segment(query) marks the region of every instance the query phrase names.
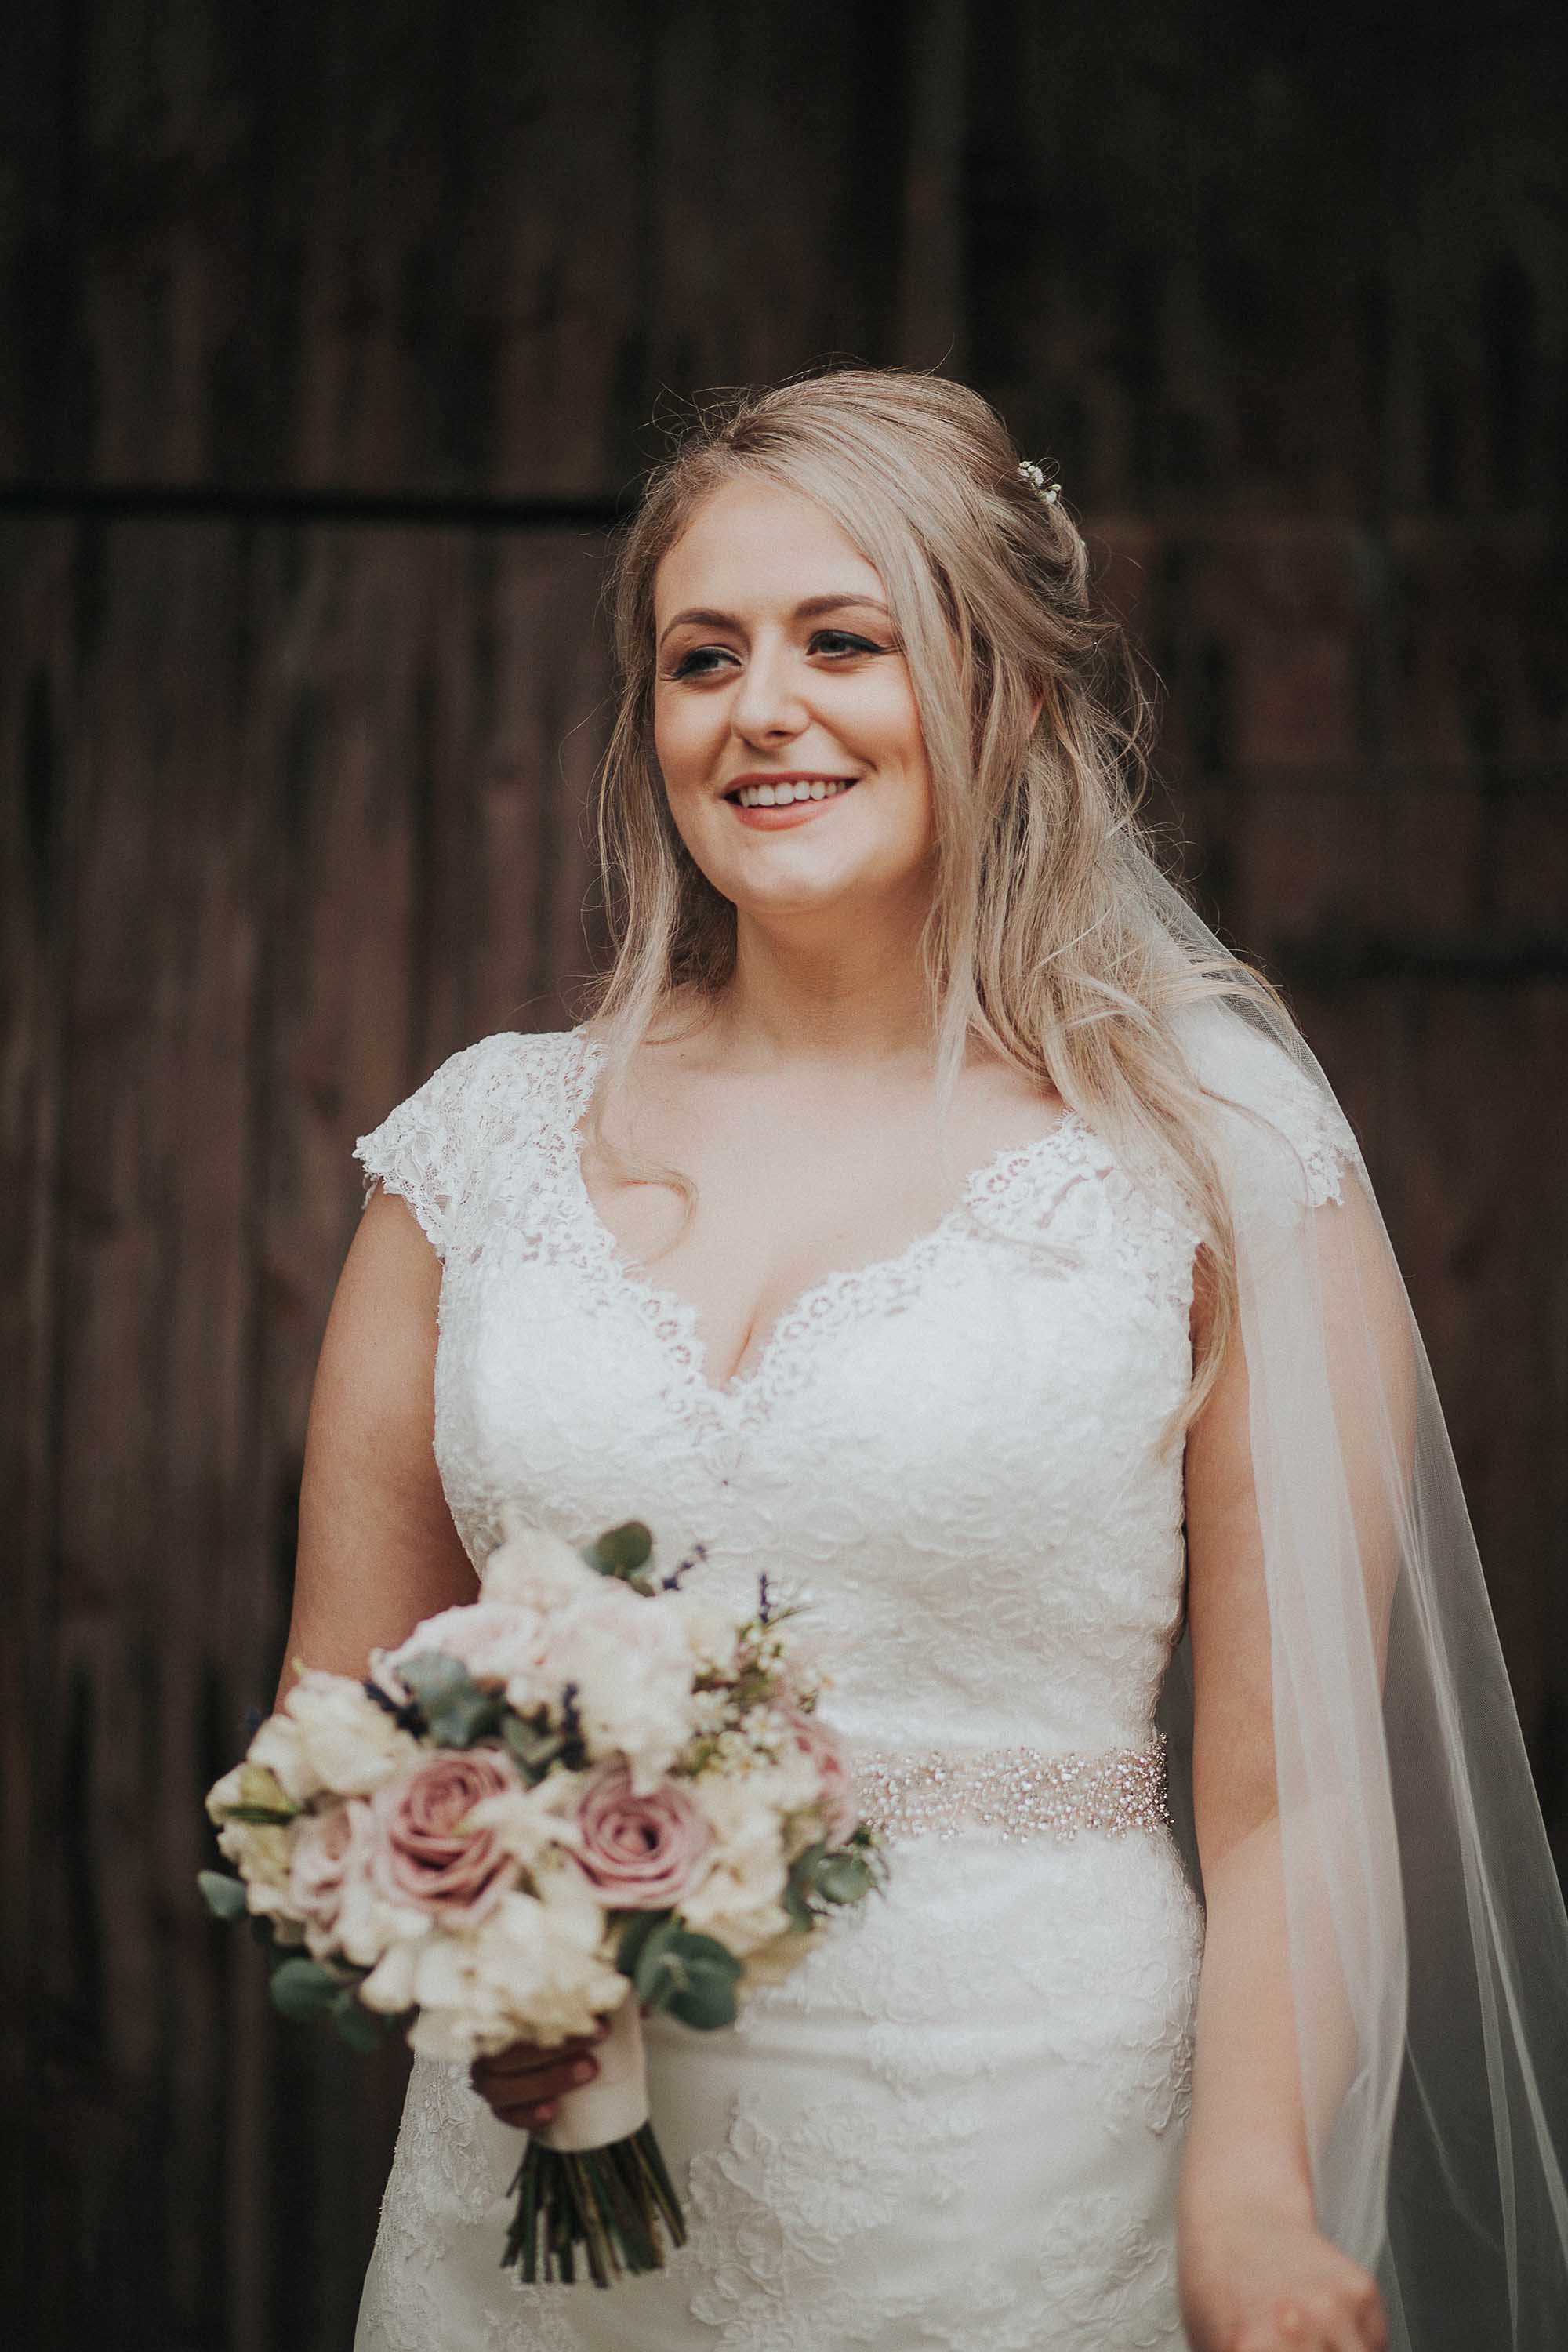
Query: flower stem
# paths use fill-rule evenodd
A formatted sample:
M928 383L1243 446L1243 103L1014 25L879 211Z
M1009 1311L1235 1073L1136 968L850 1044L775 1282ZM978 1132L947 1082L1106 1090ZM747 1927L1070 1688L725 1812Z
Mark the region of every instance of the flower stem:
M510 2189L518 2198L502 2259L503 2267L516 2267L525 2283L575 2283L580 2253L595 2287L607 2287L616 2277L645 2274L665 2267L667 2237L675 2247L686 2243L687 2232L679 2200L650 2124L645 2123L632 2136L597 2148L563 2153L531 2137Z

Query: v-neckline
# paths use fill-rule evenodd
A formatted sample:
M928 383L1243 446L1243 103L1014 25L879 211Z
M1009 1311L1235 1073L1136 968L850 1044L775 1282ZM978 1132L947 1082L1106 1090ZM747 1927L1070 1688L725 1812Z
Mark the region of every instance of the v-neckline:
M1089 1137L1091 1132L1078 1113L1068 1106L1048 1130L1021 1144L1001 1146L970 1171L957 1198L935 1222L890 1255L824 1274L794 1296L775 1317L749 1368L743 1364L721 1385L710 1377L707 1345L695 1303L651 1276L643 1263L630 1256L605 1221L589 1190L583 1164L583 1132L604 1048L579 1028L570 1033L574 1047L562 1113L563 1167L585 1231L612 1280L640 1311L704 1403L718 1414L742 1407L757 1396L796 1332L826 1322L837 1303L865 1292L888 1296L905 1287L984 1194L994 1198L1026 1168Z

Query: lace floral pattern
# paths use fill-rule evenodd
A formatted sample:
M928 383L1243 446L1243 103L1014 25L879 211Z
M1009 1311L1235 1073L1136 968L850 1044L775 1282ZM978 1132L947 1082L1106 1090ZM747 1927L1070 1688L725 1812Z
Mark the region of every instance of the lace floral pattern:
M707 1380L694 1309L624 1260L583 1184L577 1129L592 1097L599 1048L574 1033L487 1037L452 1057L355 1148L367 1175L406 1199L442 1260L435 1449L456 1525L476 1564L497 1538L506 1501L574 1541L635 1512L675 1558L701 1540L711 1590L743 1603L760 1569L808 1601L836 1666L833 1714L854 1738L882 1748L1017 1746L1088 1752L1145 1746L1183 1604L1182 1465L1155 1444L1189 1378L1193 1235L1179 1199L1133 1178L1079 1117L985 1162L940 1223L889 1258L816 1283L781 1317L752 1370L722 1390ZM417 2063L362 2309L356 2352L665 2352L702 2346L731 2351L1150 2352L1177 2346L1173 2194L1188 2103L1202 1916L1164 1831L1122 1836L1009 1842L985 1831L900 1845L893 1885L784 1984L757 1994L734 2032L705 2038L650 2026L655 2116L687 2196L692 2239L664 2275L603 2294L521 2289L498 2265L519 2146L451 2070ZM1234 1183L1279 1209L1334 1201L1356 1143L1334 1108L1268 1040L1242 1037L1208 1085L1263 1115L1230 1112Z

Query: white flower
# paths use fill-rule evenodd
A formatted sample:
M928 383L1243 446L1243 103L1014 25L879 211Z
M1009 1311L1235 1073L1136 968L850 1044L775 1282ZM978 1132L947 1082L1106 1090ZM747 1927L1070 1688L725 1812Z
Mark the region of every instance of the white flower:
M734 1669L738 1629L733 1612L702 1593L683 1590L660 1599L658 1608L679 1618L697 1669L700 1673L731 1674Z
M459 1662L476 1684L505 1686L517 1693L511 1703L525 1712L549 1695L552 1686L543 1671L550 1646L551 1626L537 1609L519 1603L486 1599L443 1612L418 1625L409 1638L390 1653L376 1651L373 1662L378 1675L387 1672L399 1675L403 1664L420 1654L440 1653Z
M245 1806L285 1810L294 1801L273 1771L248 1757L226 1773L206 1794L205 1809L217 1828L218 1848L236 1866L246 1884L247 1906L253 1913L288 1925L296 1942L303 1929L289 1891L291 1831L287 1823L259 1823L225 1819L228 1808Z
M509 1892L472 1936L437 1934L394 1947L360 1990L365 2005L395 2013L416 2005L420 2012L407 2038L417 2053L457 2063L499 2052L521 2038L548 2042L591 2031L595 2020L616 2007L628 1992L627 1981L608 1961L604 1915L574 1869L544 1873L538 1895Z
M786 1879L786 1868L775 1836L773 1856L748 1856L736 1863L716 1862L697 1889L680 1904L680 1917L692 1930L711 1936L742 1959L787 1933L791 1922L781 1900Z
M489 1553L480 1575L484 1601L523 1604L542 1612L568 1607L601 1586L604 1580L568 1542L546 1530L523 1524L512 1505L502 1507L503 1542Z
M385 1893L370 1867L374 1842L367 1834L356 1834L348 1859L333 1934L334 1946L353 1967L374 1968L391 1949L428 1938L434 1931L434 1924L427 1914L412 1904L398 1902Z
M637 1795L648 1794L672 1764L694 1728L691 1656L680 1622L655 1601L614 1580L600 1580L598 1592L565 1615L552 1654L563 1683L575 1685L576 1705L588 1753L595 1761L625 1757Z
M715 1831L716 1851L712 1868L700 1885L680 1906L682 1918L695 1930L711 1935L742 1958L786 1931L790 1923L781 1900L788 1874L781 1827L785 1808L777 1801L788 1789L790 1776L767 1765L737 1774L700 1773L686 1784Z
M555 1771L535 1785L485 1798L473 1806L465 1819L470 1827L494 1829L500 1845L530 1870L552 1846L574 1850L581 1842L575 1821L584 1784L582 1775Z
M352 1678L319 1669L304 1669L286 1695L280 1709L263 1723L249 1746L249 1760L270 1769L290 1799L301 1803L324 1791L344 1796L368 1795L417 1755L417 1742Z

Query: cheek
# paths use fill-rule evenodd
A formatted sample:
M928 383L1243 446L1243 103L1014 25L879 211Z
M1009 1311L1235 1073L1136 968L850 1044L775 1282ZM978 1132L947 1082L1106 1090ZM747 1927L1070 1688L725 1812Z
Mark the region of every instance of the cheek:
M668 792L678 793L685 783L702 781L711 759L713 738L722 728L699 698L656 703L653 731L655 754Z

